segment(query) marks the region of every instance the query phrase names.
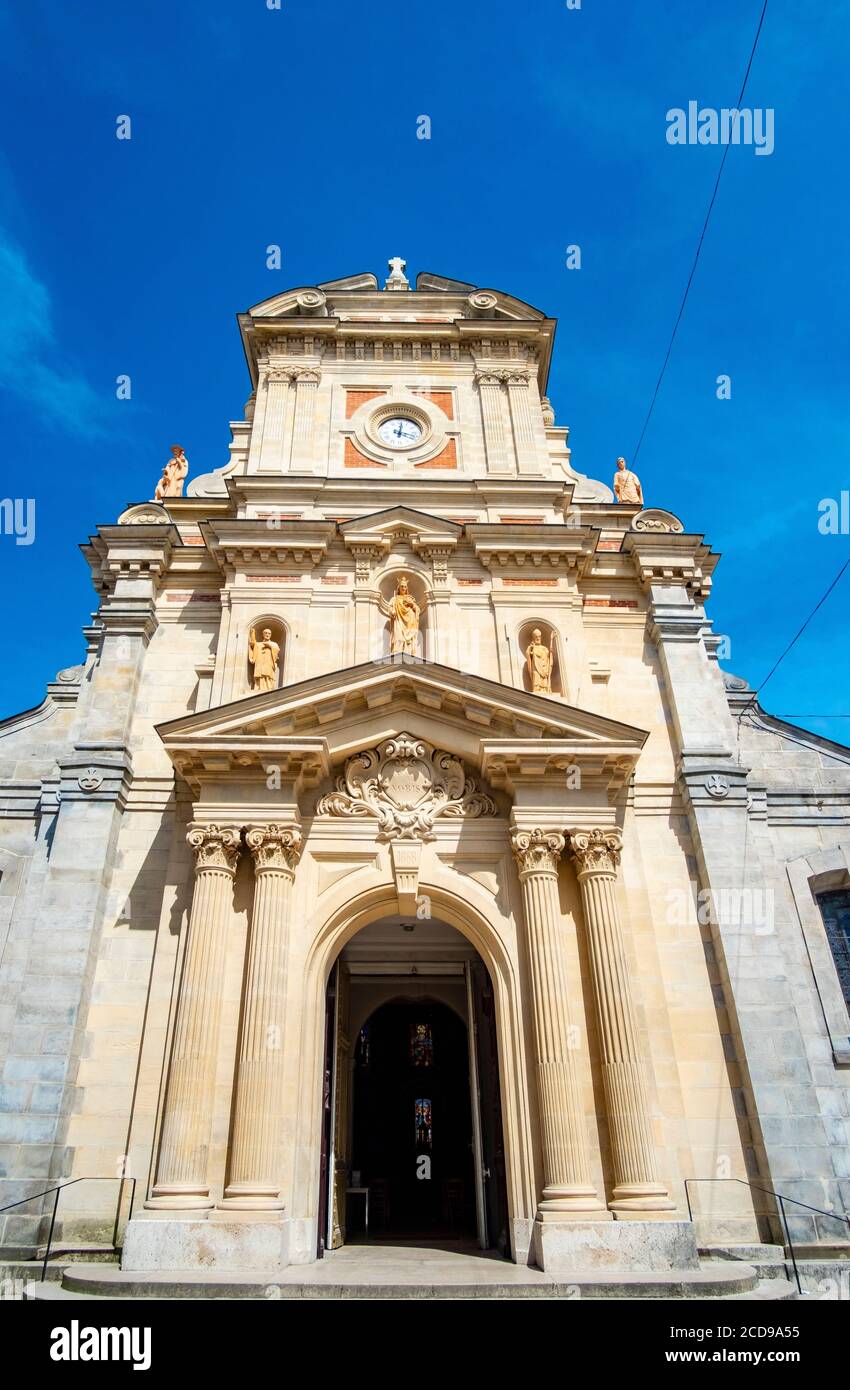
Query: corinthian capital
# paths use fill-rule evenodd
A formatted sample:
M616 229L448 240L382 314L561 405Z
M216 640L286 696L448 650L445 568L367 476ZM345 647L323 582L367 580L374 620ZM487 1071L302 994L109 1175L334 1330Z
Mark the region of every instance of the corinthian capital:
M595 874L616 875L622 848L622 836L619 829L604 829L597 828L585 831L575 831L570 833L570 849L575 862L578 875Z
M187 833L187 841L195 855L196 871L207 869L221 870L235 875L240 849L240 830L236 827L193 823Z
M293 873L300 857L303 839L300 828L296 826L272 823L252 828L246 833L246 842L254 859L255 869L259 871L265 869L286 871Z
M514 830L511 835L511 844L521 875L536 873L555 873L565 844L564 836L560 832L536 829L532 830Z

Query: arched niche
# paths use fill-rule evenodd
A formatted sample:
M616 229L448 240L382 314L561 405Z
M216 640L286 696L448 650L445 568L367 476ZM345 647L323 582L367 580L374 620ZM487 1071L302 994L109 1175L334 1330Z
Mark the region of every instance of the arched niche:
M424 658L429 655L429 610L430 588L423 575L413 568L400 566L384 573L378 580L379 606L381 617L379 632L379 655L386 658L392 654L393 629L394 621L389 612L389 607L402 578L406 578L409 592L419 608L419 626L415 649L409 654Z
M247 625L244 636L245 675L247 690L254 693L254 668L250 660L250 635L253 630L259 643L262 639L263 634L267 629L271 634L271 641L277 644L279 648L277 672L277 686L282 686L286 651L287 628L282 619L272 614L265 613L253 618Z
M523 687L528 692L533 692L533 683L526 653L536 629L540 631L543 646L550 649L552 654L551 681L551 696L564 697L565 685L560 634L551 622L535 617L524 621L518 631L517 640Z

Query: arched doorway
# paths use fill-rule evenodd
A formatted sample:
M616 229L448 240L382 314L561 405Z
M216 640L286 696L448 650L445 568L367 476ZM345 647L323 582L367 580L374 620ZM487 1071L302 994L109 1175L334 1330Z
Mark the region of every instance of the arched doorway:
M318 1252L361 1240L476 1246L510 1255L495 1010L492 983L483 961L469 941L447 923L390 916L368 925L347 943L332 968L327 995L324 1102Z

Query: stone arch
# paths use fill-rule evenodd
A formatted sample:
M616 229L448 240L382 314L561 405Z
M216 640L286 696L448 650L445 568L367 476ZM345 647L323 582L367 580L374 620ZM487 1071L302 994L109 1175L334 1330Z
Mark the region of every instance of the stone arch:
M530 1139L531 1125L519 983L516 964L484 904L484 892L464 883L464 892L437 877L423 876L419 892L431 899L433 915L456 929L473 945L490 975L495 1000L508 1204L512 1247L518 1262L526 1263L536 1205L534 1161ZM298 1242L308 1260L315 1249L319 1203L319 1161L324 1049L325 995L330 972L343 947L368 923L399 912L393 883L373 883L316 913L316 926L304 961L301 987L303 1025L300 1046L299 1098L292 1214L300 1228Z

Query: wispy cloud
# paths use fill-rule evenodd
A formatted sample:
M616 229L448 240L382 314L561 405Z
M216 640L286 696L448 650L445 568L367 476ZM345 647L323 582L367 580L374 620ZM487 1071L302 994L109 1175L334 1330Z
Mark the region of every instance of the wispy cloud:
M56 336L49 290L33 273L22 250L0 229L0 387L38 412L41 423L75 436L102 437L111 432L106 421L107 400L66 360Z

